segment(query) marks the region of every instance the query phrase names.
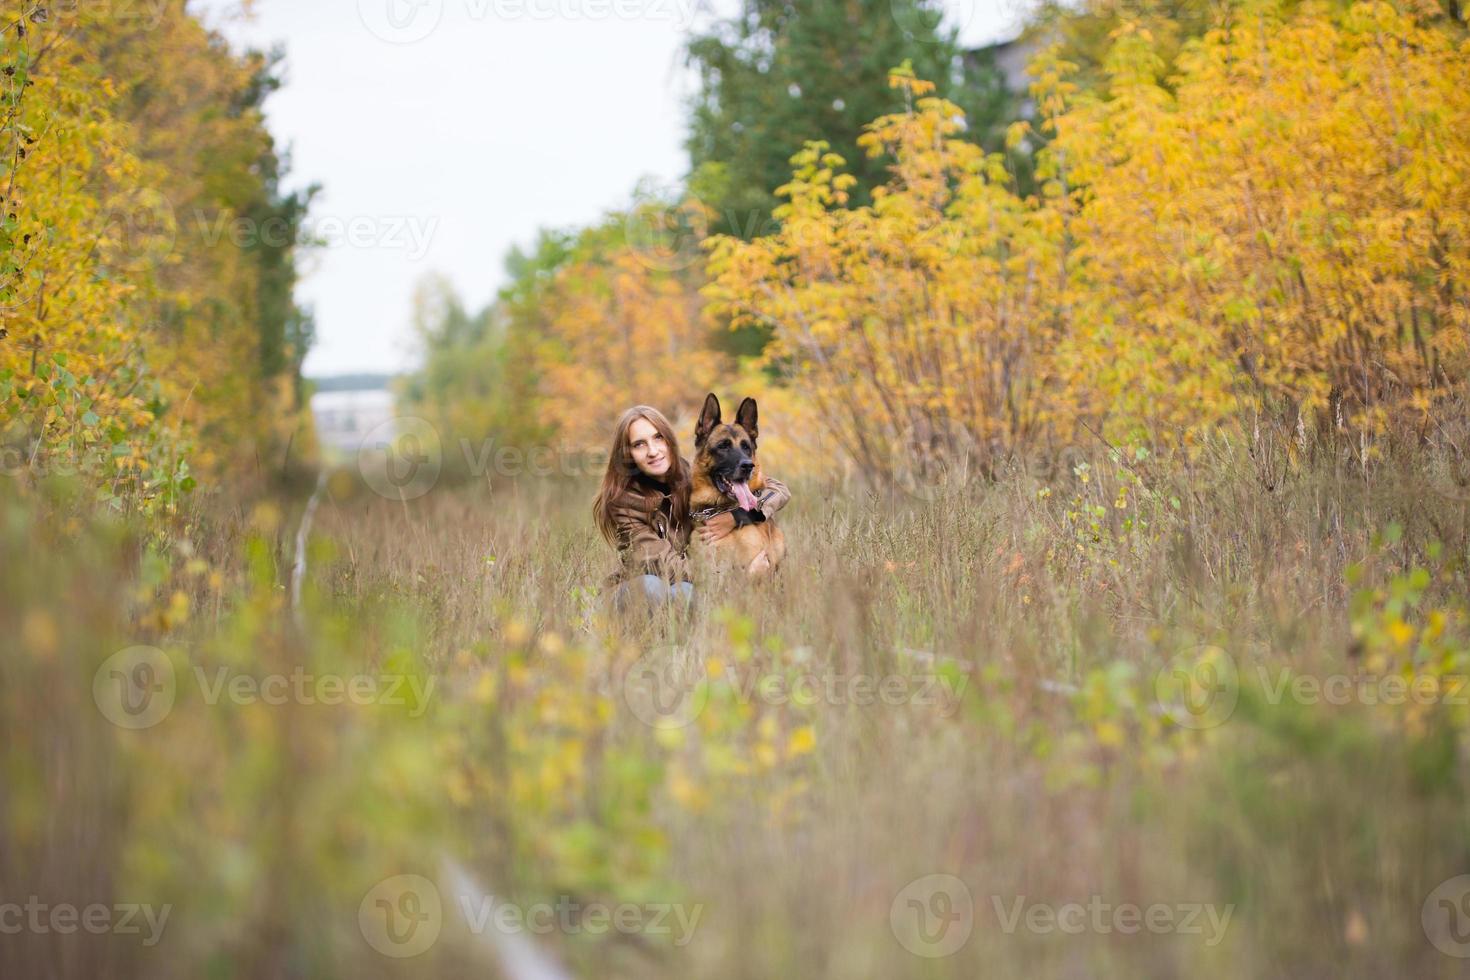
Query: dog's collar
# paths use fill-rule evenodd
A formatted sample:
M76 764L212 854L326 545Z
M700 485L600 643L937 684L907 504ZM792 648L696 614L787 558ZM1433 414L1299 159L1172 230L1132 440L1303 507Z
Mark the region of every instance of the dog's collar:
M727 506L711 506L691 513L690 517L697 524L702 524L716 516L727 513L731 513L740 508L735 503ZM758 504L765 506L767 490L763 489L760 493L755 495Z

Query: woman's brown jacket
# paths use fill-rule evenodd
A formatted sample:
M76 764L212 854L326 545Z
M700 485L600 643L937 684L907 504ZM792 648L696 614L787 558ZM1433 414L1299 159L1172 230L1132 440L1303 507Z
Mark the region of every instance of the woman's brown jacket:
M612 502L611 510L618 541L618 565L607 579L608 587L642 575L654 575L668 582L691 581L687 551L693 530L693 521L686 516L683 522L675 524L672 519L672 492L668 487L640 474L623 494ZM784 484L768 477L758 497L763 511L769 518L787 504L791 493Z
M613 500L610 508L617 537L618 566L607 578L608 586L649 573L669 582L689 581L690 577L686 553L692 531L692 521L687 517L677 525L672 519L673 499L671 489L641 474L634 479L625 492Z

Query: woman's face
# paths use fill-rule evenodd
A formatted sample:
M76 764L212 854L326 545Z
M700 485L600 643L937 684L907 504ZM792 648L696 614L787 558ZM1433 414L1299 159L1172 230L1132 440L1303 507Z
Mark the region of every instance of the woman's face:
M628 427L628 447L639 470L656 479L663 479L663 474L669 472L671 460L669 450L669 445L647 419L634 419L634 423Z
M646 418L637 418L631 425L628 431L631 456L639 470L650 477L661 479L669 471L671 464L671 452L666 442L653 425Z

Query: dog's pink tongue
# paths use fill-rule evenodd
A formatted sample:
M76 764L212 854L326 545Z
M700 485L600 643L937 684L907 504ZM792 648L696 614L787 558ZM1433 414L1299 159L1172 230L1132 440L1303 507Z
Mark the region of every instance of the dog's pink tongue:
M759 509L758 501L746 482L732 484L731 491L741 509L752 510Z

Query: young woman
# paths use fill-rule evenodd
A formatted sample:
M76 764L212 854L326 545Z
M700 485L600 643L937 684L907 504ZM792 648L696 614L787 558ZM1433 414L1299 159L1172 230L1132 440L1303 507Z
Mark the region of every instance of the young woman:
M693 600L693 592L687 550L694 528L690 512L690 466L681 456L671 424L659 410L641 404L629 409L618 419L604 480L593 507L594 520L603 536L618 552L618 567L608 578L617 608L625 608L631 599L640 597L657 606L675 598L686 604ZM786 505L791 495L784 485L768 477L759 499L761 509L769 518ZM727 513L711 519L699 528L702 540L710 544L735 530L735 515Z
M676 596L687 604L693 596L686 553L693 525L689 515L690 478L688 465L679 455L677 441L669 421L655 408L640 405L627 410L618 420L603 482L592 511L600 533L618 551L618 568L609 576L607 585L614 587L615 606L625 608L631 597L641 595L653 604L661 604Z

